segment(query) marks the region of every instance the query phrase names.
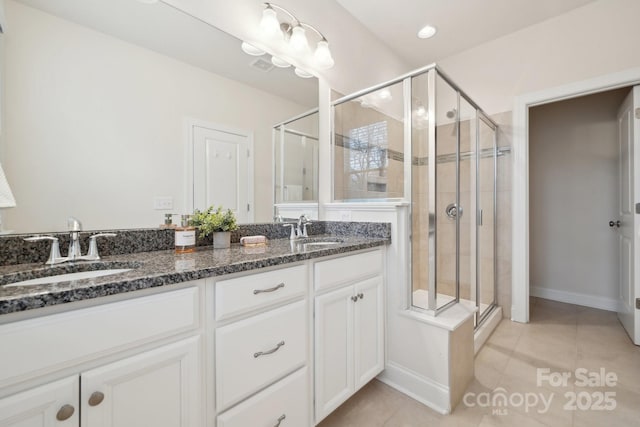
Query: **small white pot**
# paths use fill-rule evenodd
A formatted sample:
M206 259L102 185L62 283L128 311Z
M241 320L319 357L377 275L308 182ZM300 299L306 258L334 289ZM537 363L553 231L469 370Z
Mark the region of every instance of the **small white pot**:
M215 249L219 249L230 248L230 243L231 233L229 232L214 232L213 235L213 248Z

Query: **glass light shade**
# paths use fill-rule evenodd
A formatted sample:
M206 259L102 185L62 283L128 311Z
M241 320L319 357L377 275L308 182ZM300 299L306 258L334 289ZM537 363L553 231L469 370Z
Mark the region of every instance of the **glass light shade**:
M277 14L271 7L267 7L263 12L263 15L260 24L260 28L263 35L268 38L274 38L279 35L282 36L282 33L280 29L280 24L277 18Z
M296 67L294 71L294 72L298 77L305 78L309 78L313 77L313 75L304 70L301 69Z
M324 70L329 69L334 66L335 63L333 58L329 49L328 43L325 39L318 42L316 49L314 53L314 60L318 68Z
M390 101L392 98L391 91L390 93L389 89L386 88L381 90L377 93L377 97L382 101Z
M265 51L262 50L248 43L243 41L241 47L243 51L249 55L256 56L260 56L265 54Z
M280 58L276 57L272 57L271 60L272 64L277 67L282 68L287 68L291 66L292 65L288 62Z
M292 51L298 54L308 52L309 48L308 42L305 34L306 32L302 26L298 25L292 29L292 33L289 41L289 45Z

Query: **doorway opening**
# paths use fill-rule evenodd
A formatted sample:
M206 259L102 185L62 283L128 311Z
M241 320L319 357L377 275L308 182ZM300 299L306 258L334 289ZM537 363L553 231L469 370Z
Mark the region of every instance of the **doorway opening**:
M618 111L632 89L627 87L536 106L529 109L529 166L530 296L613 311L617 311L620 279L620 255L618 225L620 220L619 208L621 201L621 153L619 141Z

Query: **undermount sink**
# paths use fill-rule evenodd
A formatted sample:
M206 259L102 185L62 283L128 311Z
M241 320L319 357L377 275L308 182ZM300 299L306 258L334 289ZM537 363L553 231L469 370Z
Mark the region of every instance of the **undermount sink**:
M341 239L329 237L325 237L323 238L309 238L301 241L300 243L305 250L310 249L319 249L325 247L329 247L343 243L345 242Z
M127 272L131 270L130 268L126 269L111 269L87 271L61 274L16 282L3 285L5 287L12 287L45 284L52 284L62 282L94 278Z
M341 243L343 242L335 241L319 241L321 242L315 242L303 243L306 247L310 247L319 246L317 247L336 245Z
M86 279L92 279L105 276L125 273L142 266L139 262L104 261L99 262L62 264L51 267L42 267L26 271L20 271L0 276L0 287L4 288L40 285L45 284L54 284L64 282L68 282Z

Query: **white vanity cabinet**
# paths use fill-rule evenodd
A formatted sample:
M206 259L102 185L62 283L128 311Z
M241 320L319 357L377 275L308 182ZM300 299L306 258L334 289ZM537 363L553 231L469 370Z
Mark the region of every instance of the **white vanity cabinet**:
M381 249L363 253L314 263L315 311L315 422L318 423L384 369L384 341L383 258Z
M152 425L156 427L184 427L203 426L202 397L203 393L202 360L200 292L204 285L193 282L196 286L29 319L0 325L0 342L6 345L0 353L0 390L8 390L27 383L29 388L0 398L0 425L17 427L54 426L111 427Z
M218 427L275 426L303 427L311 424L310 371L308 365L310 357L310 325L308 263L305 263L236 277L215 281L215 367L216 421Z
M79 426L79 416L78 406L79 398L79 376L74 376L32 388L23 392L0 399L0 425L4 427L42 427L65 426Z

